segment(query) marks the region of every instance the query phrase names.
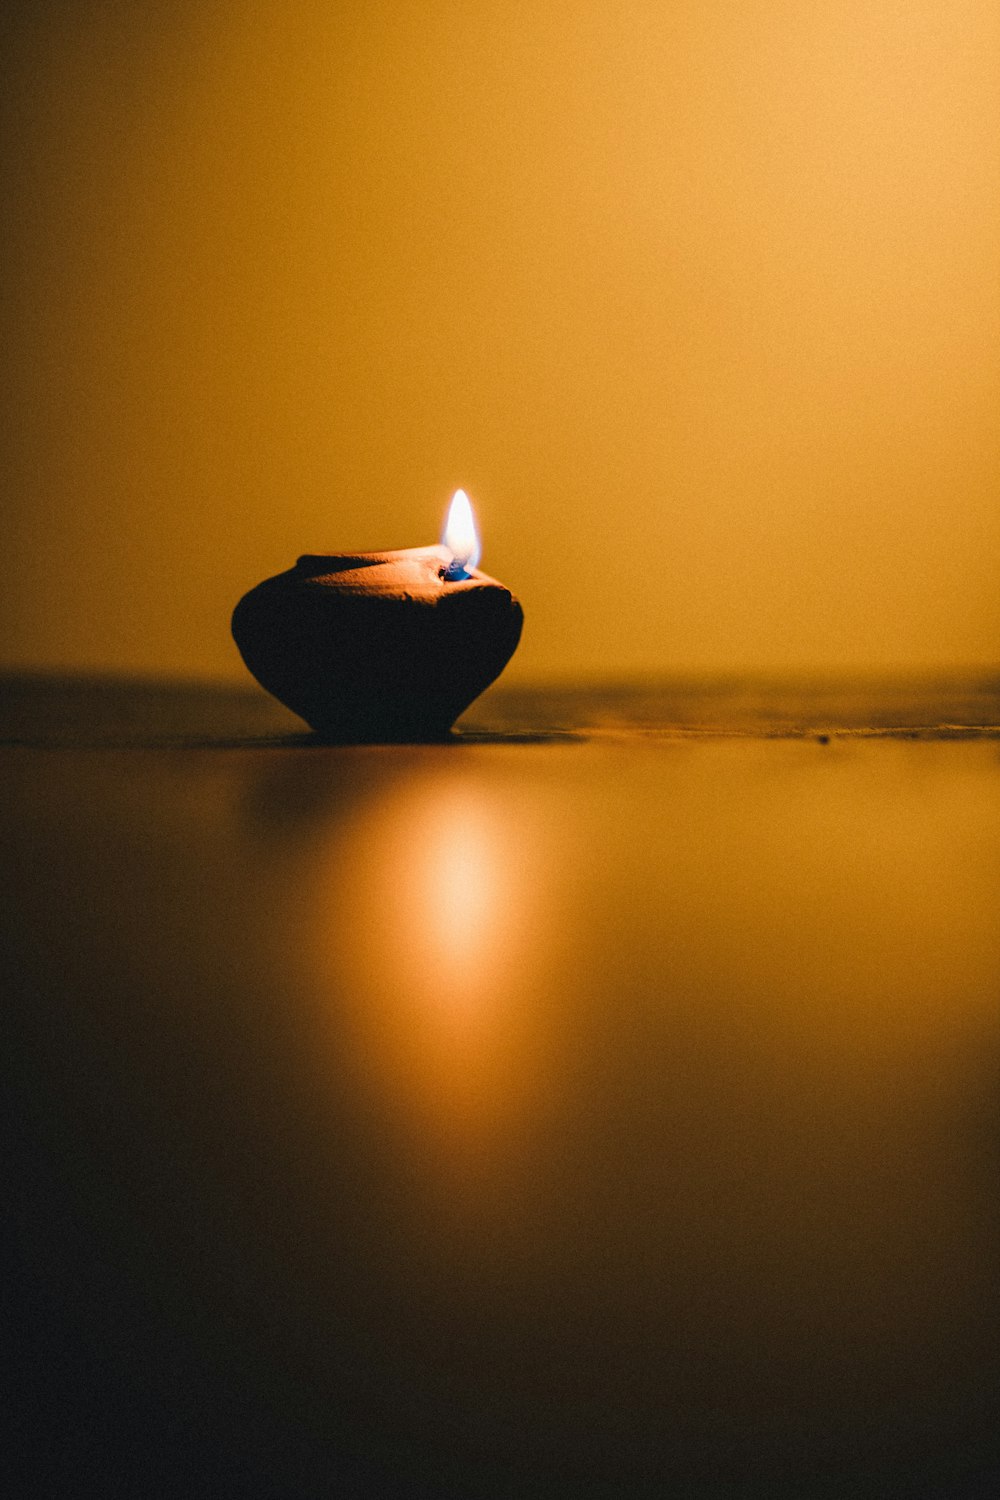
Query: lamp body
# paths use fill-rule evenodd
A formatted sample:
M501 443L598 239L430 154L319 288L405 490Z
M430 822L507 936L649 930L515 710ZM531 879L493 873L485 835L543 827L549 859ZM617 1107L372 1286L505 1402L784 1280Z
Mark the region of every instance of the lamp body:
M306 721L323 738L340 742L425 740L445 737L458 716L503 670L519 642L523 620L521 606L508 589L478 570L452 576L452 555L443 545L390 552L301 556L294 567L258 585L241 599L233 614L232 634L248 669L267 691Z

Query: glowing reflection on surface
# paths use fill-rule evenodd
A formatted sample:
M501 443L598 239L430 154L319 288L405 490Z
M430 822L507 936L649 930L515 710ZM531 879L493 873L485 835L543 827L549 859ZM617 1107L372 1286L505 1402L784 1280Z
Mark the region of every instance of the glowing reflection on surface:
M991 1404L996 1384L996 1212L998 767L994 745L742 741L657 743L637 737L580 744L347 752L309 762L320 789L337 769L348 793L308 819L309 863L284 865L290 902L307 886L309 1059L321 1204L370 1199L376 1232L362 1242L360 1284L412 1317L422 1394L436 1379L424 1351L440 1347L499 1350L497 1383L477 1393L491 1413L521 1387L508 1432L527 1431L568 1372L573 1441L583 1443L608 1411L608 1375L639 1426L622 1432L620 1453L694 1395L781 1453L789 1423L825 1451L855 1451L858 1432L892 1432L902 1452L931 1432L942 1442ZM443 1374L434 1399L449 1418L464 1394Z
M539 1006L550 961L545 933L543 860L538 835L508 799L451 778L407 781L364 809L327 847L321 865L316 924L321 970L335 983L356 1065L378 1093L378 1107L391 1115L403 1110L409 1129L417 1128L427 1149L437 1145L473 1159L515 1123L540 1085Z

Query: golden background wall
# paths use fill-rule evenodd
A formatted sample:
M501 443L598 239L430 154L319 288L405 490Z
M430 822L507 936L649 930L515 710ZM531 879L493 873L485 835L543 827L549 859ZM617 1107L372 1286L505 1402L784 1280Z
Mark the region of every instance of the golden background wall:
M1000 544L1000 11L992 0L537 0L410 0L38 5L5 20L5 536L0 567L0 635L6 664L240 675L227 617L239 594L304 551L414 545L434 539L450 492L461 483L479 506L486 568L522 594L528 625L512 671L531 678L679 669L968 665L996 661Z

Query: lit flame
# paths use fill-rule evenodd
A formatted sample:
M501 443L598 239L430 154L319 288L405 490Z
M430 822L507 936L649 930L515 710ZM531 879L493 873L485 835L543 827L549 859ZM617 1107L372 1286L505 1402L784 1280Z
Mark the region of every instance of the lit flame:
M470 500L464 490L458 489L453 496L448 513L443 536L443 543L453 554L455 568L464 572L476 567L482 553Z

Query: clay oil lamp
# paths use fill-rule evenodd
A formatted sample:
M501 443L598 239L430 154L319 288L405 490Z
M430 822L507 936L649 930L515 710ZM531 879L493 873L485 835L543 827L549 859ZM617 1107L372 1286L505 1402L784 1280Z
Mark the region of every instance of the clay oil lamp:
M241 599L234 612L231 630L247 668L267 691L308 723L324 739L343 742L428 740L444 738L457 718L501 672L519 643L523 619L521 605L508 589L478 569L480 546L471 505L463 489L452 500L440 545L370 553L303 555L290 570L260 583Z

